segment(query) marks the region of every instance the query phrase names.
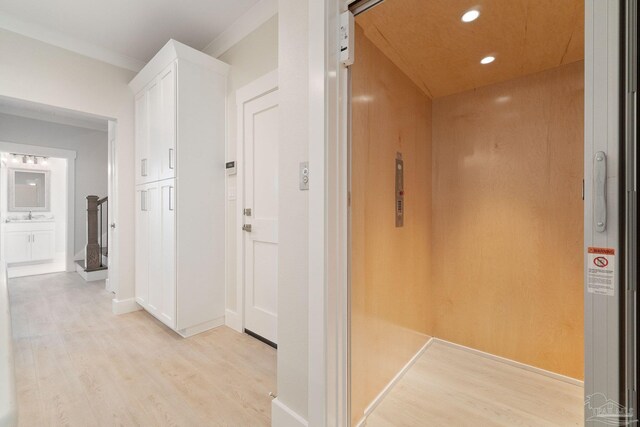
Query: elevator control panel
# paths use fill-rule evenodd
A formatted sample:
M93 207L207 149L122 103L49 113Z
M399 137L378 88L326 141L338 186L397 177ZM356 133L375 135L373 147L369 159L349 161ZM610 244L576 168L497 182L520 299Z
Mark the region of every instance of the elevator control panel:
M395 165L395 223L396 227L403 227L404 207L404 190L403 181L404 167L403 162L402 155L399 151L396 156Z

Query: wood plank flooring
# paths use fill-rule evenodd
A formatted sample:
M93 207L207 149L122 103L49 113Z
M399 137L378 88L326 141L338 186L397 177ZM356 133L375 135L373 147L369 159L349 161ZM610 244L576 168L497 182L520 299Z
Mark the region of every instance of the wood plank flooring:
M257 340L223 326L184 340L144 311L118 316L111 315L111 295L104 290L104 281L87 283L75 273L59 273L11 279L9 285L16 371L20 426L269 426L271 401L268 392L276 392L276 351Z
M490 359L437 342L431 345L395 386L366 420L366 427L445 426L583 426L584 399L582 387L568 383Z

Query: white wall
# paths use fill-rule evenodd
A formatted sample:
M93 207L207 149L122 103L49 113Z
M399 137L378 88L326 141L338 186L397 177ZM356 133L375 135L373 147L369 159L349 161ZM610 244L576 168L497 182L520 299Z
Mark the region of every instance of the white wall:
M117 119L117 168L116 173L118 177L117 230L119 238L117 252L118 276L116 297L120 300L134 298L134 155L133 96L127 85L135 73L102 62L7 31L0 30L0 56L2 63L0 67L0 95L40 103Z
M108 151L107 132L54 123L0 113L0 141L63 149L76 151L75 189L76 193L74 197L75 209L75 232L74 255L84 250L86 243L86 195L95 195L102 197L107 196L107 157ZM56 193L51 193L54 198Z
M231 66L227 85L227 138L226 157L227 161L236 160L237 132L236 90L278 68L278 29L277 16L274 16L217 58ZM236 240L237 234L236 208L237 202L234 195L237 194L236 183L236 175L227 177L226 201L226 309L237 312L237 280L236 273L237 267L236 252L237 244Z
M292 0L279 0L279 91L280 107L279 192L279 273L278 304L279 310L278 333L278 364L277 368L278 394L273 407L273 425L298 425L287 411L291 411L306 420L308 413L308 230L308 192L299 190L298 181L299 163L308 160L309 139L308 134L309 88L308 1ZM313 185L313 169L310 173L310 185Z

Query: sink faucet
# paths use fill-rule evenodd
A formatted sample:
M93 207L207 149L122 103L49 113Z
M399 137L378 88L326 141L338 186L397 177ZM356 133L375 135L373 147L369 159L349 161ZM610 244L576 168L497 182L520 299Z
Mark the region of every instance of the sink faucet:
M33 211L29 211L28 218L30 220L32 220L33 219L32 212Z

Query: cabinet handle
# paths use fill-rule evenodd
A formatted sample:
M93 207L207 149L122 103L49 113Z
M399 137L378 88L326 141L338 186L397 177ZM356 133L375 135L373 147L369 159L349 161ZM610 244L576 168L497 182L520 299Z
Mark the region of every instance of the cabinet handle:
M142 190L141 193L141 211L146 211L147 209L147 200L146 193L148 193L144 190Z
M147 159L142 159L141 162L141 176L146 177L147 175Z
M169 169L174 169L173 158L174 157L173 154L174 151L173 148L169 148Z
M170 186L168 190L169 198L169 210L172 211L174 210L173 199L173 187Z
M35 234L30 235L32 236L32 243L36 242L35 241Z

